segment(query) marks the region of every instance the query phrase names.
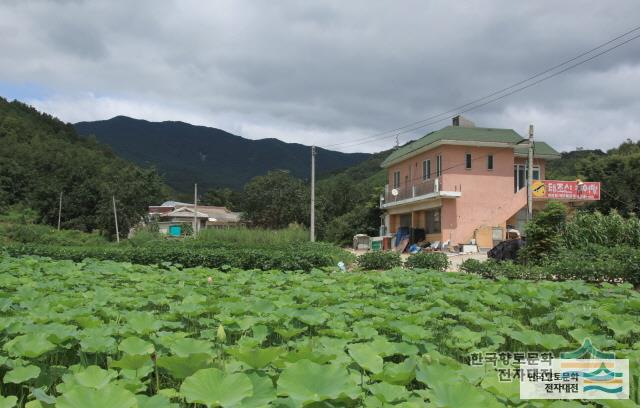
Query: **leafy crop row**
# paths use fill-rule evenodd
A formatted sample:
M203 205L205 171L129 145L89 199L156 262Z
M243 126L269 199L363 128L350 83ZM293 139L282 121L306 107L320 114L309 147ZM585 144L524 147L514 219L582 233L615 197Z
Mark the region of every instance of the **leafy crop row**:
M443 272L446 271L450 263L448 257L445 253L435 252L427 252L414 254L410 255L404 264L403 263L399 253L392 251L371 251L360 255L357 259L358 266L364 270L381 270L390 269L396 267L404 266L410 269L426 269Z
M640 365L640 295L627 285L592 285L579 281L530 283L517 280L488 281L471 275L396 270L378 273L331 273L314 270L307 274L234 270L231 274L204 268L178 269L102 261L56 261L30 257L18 258L0 258L0 311L0 349L1 407L28 404L28 408L49 406L107 408L219 406L228 407L446 407L557 406L543 401L527 403L518 399L518 382L500 382L497 370L491 365L476 367L467 365L470 352L565 351L576 349L587 337L598 347L630 360L632 401L638 402L638 376ZM561 406L582 406L579 401Z
M302 249L291 251L252 249L240 249L174 246L166 245L154 247L100 246L94 247L78 246L27 245L6 245L0 249L13 256L24 255L34 255L48 257L55 259L67 259L79 262L87 258L125 262L147 265L156 265L164 263L178 264L187 267L201 266L214 268L227 267L268 270L273 269L308 271L315 267L321 267L333 265L334 261L330 255L320 249Z
M461 266L461 271L478 274L488 278L504 277L516 279L577 280L583 280L591 282L607 282L614 283L627 282L635 286L640 286L640 249L623 246L610 247L597 245L587 245L579 249L562 250L552 258L546 259L540 264L518 264L510 262L498 262L491 260L484 262L471 259L464 261Z

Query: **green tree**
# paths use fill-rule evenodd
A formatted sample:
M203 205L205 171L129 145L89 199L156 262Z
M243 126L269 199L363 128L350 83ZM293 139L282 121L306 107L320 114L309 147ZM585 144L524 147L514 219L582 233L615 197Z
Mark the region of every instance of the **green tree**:
M534 217L525 227L526 245L519 253L519 258L523 261L529 263L538 264L560 252L562 248L563 241L561 236L566 222L567 212L565 205L561 203L552 201L548 203L545 209L537 213Z
M200 199L201 205L216 206L222 206L231 210L235 210L242 207L241 206L243 194L241 192L227 188L214 188L206 191Z
M295 178L285 171L271 171L265 175L255 177L245 185L242 209L246 219L256 226L276 229L285 227L291 223L299 223L308 226L309 206L309 191L306 185L300 180Z
M117 198L120 231L123 237L146 214L148 205L156 203L166 196L167 189L159 175L152 169L142 169L115 156L108 147L97 143L95 139L78 137L73 127L19 102L8 102L0 97L0 206L0 210L19 203L33 209L38 213L38 222L57 225L59 196L63 192L62 226L90 232L97 229L113 235L115 231L111 198L113 194Z
M614 208L624 215L640 212L640 142L627 141L617 148L611 150L604 156L581 161L576 165L580 176L586 180L601 181L602 192L600 201L593 203L591 207L598 209L606 213Z

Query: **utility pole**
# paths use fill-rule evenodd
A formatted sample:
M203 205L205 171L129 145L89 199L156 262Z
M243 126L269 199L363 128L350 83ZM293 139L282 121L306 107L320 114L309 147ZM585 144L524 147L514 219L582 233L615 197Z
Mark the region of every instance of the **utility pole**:
M311 193L310 216L310 241L315 243L315 165L316 147L312 145L311 150Z
M112 198L114 215L115 223L116 234L117 242L118 243L120 242L119 235L118 221L117 214L115 197L113 194Z
M533 138L534 128L533 124L530 124L529 129L528 157L528 166L527 189L527 220L531 220L533 217L533 193L532 189L533 169L533 159L534 143Z
M194 186L194 224L193 233L194 237L197 235L198 229L197 206L197 182Z
M61 190L59 200L59 202L58 223L57 228L59 231L61 228L61 216L62 202L62 198L63 194Z

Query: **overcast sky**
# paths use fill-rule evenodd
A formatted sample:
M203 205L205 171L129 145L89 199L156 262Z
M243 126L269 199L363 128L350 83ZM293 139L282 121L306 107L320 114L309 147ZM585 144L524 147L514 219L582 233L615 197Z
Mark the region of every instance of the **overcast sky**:
M154 121L175 120L217 127L248 138L274 137L287 141L324 146L363 138L446 111L518 81L576 55L640 25L640 1L512 1L374 1L225 1L5 0L0 3L0 96L19 99L69 122L106 119L120 114ZM524 136L529 123L536 124L536 137L561 150L613 147L628 138L640 139L640 38L586 64L522 92L465 114L479 126L513 128ZM337 150L373 152L393 146L394 137L364 143L336 146ZM401 136L402 143L447 125L446 121Z

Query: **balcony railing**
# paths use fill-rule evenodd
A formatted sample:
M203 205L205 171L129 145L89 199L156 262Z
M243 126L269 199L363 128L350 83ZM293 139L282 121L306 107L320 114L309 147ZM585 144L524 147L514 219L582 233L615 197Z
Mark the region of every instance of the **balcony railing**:
M393 188L388 185L385 186L384 203L390 203L407 199L421 196L440 191L442 188L442 182L438 179L431 179L423 182L419 182L413 185L406 185L396 188L398 194L393 196Z

